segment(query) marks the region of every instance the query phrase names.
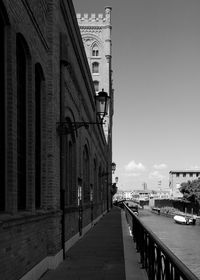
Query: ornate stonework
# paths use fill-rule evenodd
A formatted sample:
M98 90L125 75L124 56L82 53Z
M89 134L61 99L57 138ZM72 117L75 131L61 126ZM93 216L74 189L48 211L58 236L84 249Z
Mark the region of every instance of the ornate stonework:
M98 34L102 32L102 28L100 27L96 27L92 26L90 27L80 27L81 34L82 33L86 33L87 32L88 33L89 32L93 34L97 33Z
M90 37L91 38L85 37L87 38L83 38L84 45L88 46L88 47L92 45L95 41L95 39Z

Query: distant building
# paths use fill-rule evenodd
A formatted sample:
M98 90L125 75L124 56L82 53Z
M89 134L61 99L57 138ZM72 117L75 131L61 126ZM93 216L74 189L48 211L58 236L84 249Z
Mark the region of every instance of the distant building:
M146 190L147 190L147 183L145 181L143 184L143 189Z
M154 198L165 199L170 198L171 191L170 190L170 189L163 190L161 189L162 190L153 191L150 197L150 198Z
M117 193L115 194L113 199L116 200L131 199L132 199L132 193L134 192L130 191L117 190Z
M133 195L133 197L134 197L136 198L137 196L140 201L142 200L144 201L149 200L149 198L152 192L153 191L145 189L143 190L136 190Z
M200 176L200 170L173 170L169 172L169 187L171 190L171 196L175 198L180 197L182 197L182 195L179 190L181 186L181 183L185 182L192 181L199 178Z

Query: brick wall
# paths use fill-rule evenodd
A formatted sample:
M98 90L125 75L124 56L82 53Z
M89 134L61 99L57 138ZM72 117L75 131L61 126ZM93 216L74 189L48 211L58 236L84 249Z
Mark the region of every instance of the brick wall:
M95 120L95 105L92 79L81 39L80 33L71 1L44 0L2 0L9 19L9 25L5 27L6 35L6 55L5 59L6 69L6 98L7 102L6 127L6 210L0 214L0 279L9 280L19 279L39 263L49 256L55 256L62 251L62 239L60 193L62 178L68 176L66 169L61 170L61 154L60 137L57 131L57 124L61 119L61 112L64 118L68 117L74 121L85 121L90 122ZM16 39L18 33L25 41L28 55L27 98L27 166L26 197L27 207L22 211L18 211L17 206L17 86L16 59ZM98 171L101 165L102 170L106 170L107 158L107 146L102 127L94 125L87 130L83 127L74 132L74 140L76 144L76 158L73 165L75 181L73 192L73 196L77 195L78 185L83 179L83 148L87 145L90 159L89 184L94 186L94 158L96 162ZM40 63L44 77L41 101L42 106L41 115L42 138L41 143L41 209L35 209L35 108L35 63ZM78 200L76 196L73 201L73 211L69 212L66 206L65 213L65 242L78 233ZM93 215L94 219L101 215L106 208L106 201L94 202ZM65 52L67 59L64 64L63 73L60 68L60 61L62 57L60 52L61 44L61 33L66 39ZM83 204L83 227L91 223L91 208ZM64 99L64 103L60 100L62 92ZM73 136L65 136L65 141ZM62 103L64 111L60 111ZM97 185L93 189L98 191Z

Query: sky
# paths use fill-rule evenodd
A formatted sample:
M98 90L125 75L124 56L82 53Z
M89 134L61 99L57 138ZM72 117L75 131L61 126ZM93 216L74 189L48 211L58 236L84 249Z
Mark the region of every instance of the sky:
M149 189L167 188L169 184L169 171L176 169L200 169L200 43L200 0L82 0L73 0L76 13L103 13L106 6L112 7L112 62L114 95L113 144L113 160L116 164L116 171L114 175L119 178L118 189L125 190L143 189L144 181Z

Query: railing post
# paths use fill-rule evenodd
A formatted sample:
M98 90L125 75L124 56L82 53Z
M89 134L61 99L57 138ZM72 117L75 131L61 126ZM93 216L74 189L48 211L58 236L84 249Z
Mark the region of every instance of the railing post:
M151 237L150 239L149 237L149 280L154 280L155 276L154 278L155 273L154 269L155 265L155 257L154 242Z
M170 277L171 277L170 269L170 265L168 260L166 258L165 260L165 269L164 267L165 275L166 279L171 279ZM173 277L172 279L173 280Z
M135 229L134 218L132 215L132 230L131 228L132 232L132 236L134 243L136 242L135 233Z
M157 245L156 250L156 258L155 262L156 266L156 279L162 279L162 261L161 252L159 248L158 247Z
M146 241L146 237L144 229L141 227L142 231L141 229L141 239L140 254L140 260L142 267L143 268L147 267L145 265L145 251Z

